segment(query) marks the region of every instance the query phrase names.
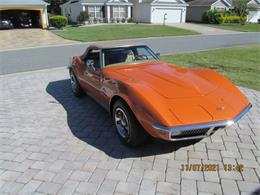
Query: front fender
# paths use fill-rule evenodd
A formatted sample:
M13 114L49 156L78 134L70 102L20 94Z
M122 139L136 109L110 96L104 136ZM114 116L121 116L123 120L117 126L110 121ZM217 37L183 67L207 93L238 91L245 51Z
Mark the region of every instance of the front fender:
M139 83L131 82L127 82L119 84L119 88L117 96L121 97L129 106L140 123L151 135L157 137L156 132L151 131L151 126L154 124L160 124L168 126L175 120L176 125L181 125L177 118L175 118L173 114L170 110L164 98L163 98L156 92L152 89L146 86Z

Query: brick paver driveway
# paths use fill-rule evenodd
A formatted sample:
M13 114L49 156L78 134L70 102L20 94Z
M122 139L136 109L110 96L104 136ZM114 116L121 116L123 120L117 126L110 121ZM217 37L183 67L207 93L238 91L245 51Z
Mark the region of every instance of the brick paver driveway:
M14 49L21 48L36 47L54 45L68 44L77 43L76 41L66 40L62 38L47 30L37 29L15 29L11 30L1 30L0 33L0 39L1 37L0 46L0 50Z
M237 194L241 193L246 194L260 193L259 183L260 171L260 92L244 89L244 91L254 106L249 114L236 125L228 129L220 130L209 138L195 142L163 143L153 140L141 148L128 148L120 143L113 129L108 115L102 108L89 98L77 99L71 93L67 70L63 69L51 69L47 70L0 76L0 194L64 194L156 194ZM218 172L199 171L195 172L181 171L181 164L189 163L213 163L221 166ZM245 168L242 173L235 171L227 172L223 171L223 164L243 164Z

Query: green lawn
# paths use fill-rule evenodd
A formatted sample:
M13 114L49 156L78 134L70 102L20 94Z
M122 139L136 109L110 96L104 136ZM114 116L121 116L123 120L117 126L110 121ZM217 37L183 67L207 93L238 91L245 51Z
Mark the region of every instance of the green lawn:
M56 34L66 39L81 41L91 41L114 40L123 39L136 38L156 37L167 36L171 36L190 35L199 34L195 32L174 27L159 25L136 24L121 25L107 25L87 27L67 27L62 31L52 31Z
M251 88L260 91L260 63L259 59L260 53L260 45L250 45L252 46L247 46L231 48L221 49L191 53L186 53L163 56L162 55L162 59L170 63L173 63L182 66L205 67L212 69L226 76L236 84L236 85Z
M239 31L244 32L260 32L260 24L247 24L243 25L237 24L228 24L224 23L226 24L210 25L208 25L208 26L216 28L219 28L227 30Z

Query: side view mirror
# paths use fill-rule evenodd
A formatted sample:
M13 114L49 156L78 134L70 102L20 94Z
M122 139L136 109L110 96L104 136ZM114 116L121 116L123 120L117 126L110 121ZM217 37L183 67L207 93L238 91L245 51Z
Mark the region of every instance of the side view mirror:
M156 53L157 58L160 60L160 53Z

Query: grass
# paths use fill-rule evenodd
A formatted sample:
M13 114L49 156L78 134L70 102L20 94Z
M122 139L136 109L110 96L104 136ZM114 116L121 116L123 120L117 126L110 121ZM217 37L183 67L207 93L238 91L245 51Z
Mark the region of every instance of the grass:
M52 31L56 34L66 39L81 41L85 42L86 41L94 41L113 40L126 39L135 38L158 37L165 36L169 36L192 35L199 33L187 30L169 26L158 25L136 24L132 24L122 25L116 24L118 25L107 25L87 27L70 27L72 26L67 27L62 31Z
M243 25L237 24L230 24L224 23L226 24L220 24L216 25L212 24L213 25L208 25L208 26L216 28L221 28L221 29L237 31L246 32L260 32L260 24L247 24Z
M192 53L186 53L163 56L162 55L162 59L167 62L182 66L194 67L204 67L212 69L226 76L234 83L239 86L250 88L260 91L260 63L259 59L260 53L260 45L252 45L246 46L233 48L219 49L215 50L198 52Z

